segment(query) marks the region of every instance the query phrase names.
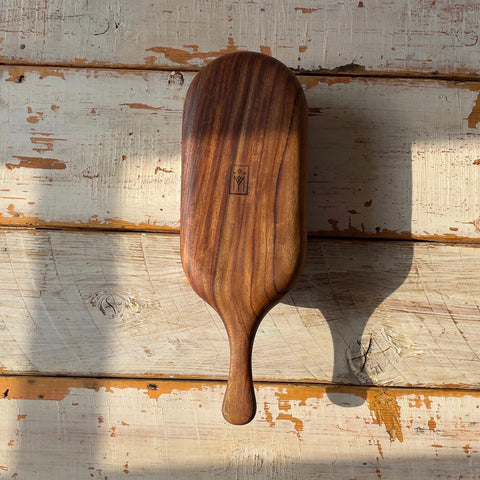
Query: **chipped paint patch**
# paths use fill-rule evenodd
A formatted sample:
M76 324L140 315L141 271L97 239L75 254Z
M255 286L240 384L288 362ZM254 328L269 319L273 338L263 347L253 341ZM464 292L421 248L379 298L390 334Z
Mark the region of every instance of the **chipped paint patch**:
M294 9L296 12L300 12L306 14L310 14L318 10L317 8L296 7L295 7Z
M184 45L184 49L161 46L152 47L144 50L148 52L152 52L164 55L166 59L174 63L185 66L189 66L193 60L201 60L202 63L207 62L227 53L232 53L237 51L240 49L235 44L234 40L230 35L226 47L217 51L200 52L198 45Z
M340 84L348 84L352 81L352 77L346 76L302 76L298 78L300 83L304 86L306 90L310 90L320 84L326 84L329 86Z
M7 210L12 217L17 218L23 218L24 216L25 215L21 212L16 210L14 204L9 204L7 208Z
M155 174L156 174L161 171L161 172L168 173L174 173L174 170L164 168L160 167L156 167L155 170Z
M379 440L374 441L373 439L369 439L368 444L376 446L378 451L381 458L384 458L383 449L381 444ZM377 459L378 461L378 458Z
M308 90L315 87L316 86L322 81L322 78L318 76L301 76L303 77L298 77L299 82L300 81L301 85L305 86L305 89Z
M313 116L318 116L321 114L322 110L321 108L317 107L309 107L308 110L308 116L315 117Z
M376 445L378 450L381 457L382 458L384 458L382 446L379 440L377 440Z
M272 52L270 47L269 46L261 45L260 48L260 52L267 55L272 56Z
M132 109L136 109L153 110L162 110L165 108L163 107L155 107L151 106L141 103L123 103L119 105L122 106L127 106Z
M157 62L157 57L155 56L146 56L148 57L144 57L145 66L146 65L151 66L155 66Z
M476 128L477 125L480 121L480 94L478 94L474 105L471 112L467 118L469 128Z
M30 140L32 144L36 145L37 146L31 149L39 153L47 151L51 151L53 150L54 142L59 141L67 141L67 139L57 138L44 137L40 137L34 136L36 137L31 137Z
M391 442L398 440L403 443L403 435L401 427L400 412L400 407L394 394L386 389L382 389L378 391L372 391L367 398L367 402L373 419L375 424L384 425L390 437Z
M66 164L62 161L52 158L43 158L35 157L19 156L15 155L11 157L21 160L16 164L10 163L6 163L6 169L12 170L18 168L50 169L56 169L54 170L62 169L66 169Z
M269 406L268 402L264 402L265 419L270 426L270 427L274 427L275 425L275 421L273 420L273 416L269 408Z
M61 401L71 394L73 389L84 389L113 394L116 390L133 389L154 399L158 398L162 395L176 394L175 392L195 390L209 391L214 390L216 386L194 381L178 381L174 380L150 382L142 379L88 378L62 377L37 377L27 376L23 377L11 376L0 377L0 391L8 391L8 397L4 397L4 401L17 400L21 399L30 400ZM18 414L17 420L26 419L27 414ZM104 423L104 418L100 415L97 419L98 423Z
M314 398L317 400L323 398L324 389L320 392L318 388L307 386L298 387L286 387L280 388L274 393L278 403L278 415L274 418L268 403L264 402L265 419L270 426L274 427L279 420L285 420L291 422L293 425L293 431L300 440L304 429L304 422L302 419L295 416L292 411L292 406L301 407L307 405L307 400Z
M38 121L42 120L44 115L43 112L36 112L36 115L32 115L26 118L27 122L34 124L40 122Z
M346 77L326 77L322 78L322 83L326 83L329 86L340 84L349 84L353 78L349 77L345 76Z
M304 426L304 424L302 420L292 415L291 412L280 412L277 417L277 420L287 420L292 422L293 424L296 435L300 440L301 438L301 434L303 430Z
M409 407L416 408L421 408L422 404L424 404L427 409L431 410L432 403L428 396L426 395L415 395L414 397L409 398Z
M57 77L65 80L65 72L62 68L48 67L34 67L30 66L26 67L20 66L13 66L8 68L9 77L5 81L20 83L26 78L27 78L27 74L32 73L38 75L39 79L44 79L48 77ZM20 77L23 79L19 81Z
M333 69L333 72L338 73L350 73L361 74L366 72L366 70L365 66L357 64L353 61L352 63L339 66Z

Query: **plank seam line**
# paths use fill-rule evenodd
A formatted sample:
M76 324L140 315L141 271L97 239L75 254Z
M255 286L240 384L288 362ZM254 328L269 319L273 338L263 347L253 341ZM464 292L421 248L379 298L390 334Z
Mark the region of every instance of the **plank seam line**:
M66 381L70 380L81 381L95 380L100 381L131 381L150 384L157 383L192 383L219 384L226 385L228 379L224 378L212 379L213 378L191 377L146 377L124 376L66 375L21 373L17 374L10 374L0 373L0 379L34 379L38 380L45 379L56 379L59 381ZM418 385L414 386L378 385L329 383L286 380L280 380L254 380L255 386L287 386L322 387L326 389L332 388L337 390L346 388L376 390L403 390L411 392L419 390L435 392L458 392L466 394L466 395L480 393L480 388L468 388L460 386L454 386L436 387Z
M352 71L339 71L335 68L322 70L306 70L289 68L292 72L299 76L324 77L342 77L359 78L386 79L397 80L401 79L410 80L425 80L442 81L465 82L476 82L480 81L480 76L475 72L469 74L461 73L427 73L406 71L402 72L385 71L387 72L376 71L364 72L359 73ZM179 72L194 73L200 71L202 67L168 66L144 67L146 66L124 65L112 66L108 64L99 63L94 65L76 65L73 63L46 63L38 64L34 63L12 62L0 62L0 67L46 68L44 69L54 68L78 70L90 70L121 71L126 72L130 71L141 72Z
M89 227L80 227L76 226L68 227L23 227L15 226L11 227L7 225L3 226L0 223L0 232L42 232L89 233L97 234L104 233L141 234L158 235L179 236L180 230L144 230L124 229ZM309 240L323 240L358 241L364 242L368 241L375 242L388 242L409 243L442 245L461 246L480 246L480 239L462 240L458 240L454 241L450 239L440 240L442 239L404 238L366 237L359 236L329 235L320 235L312 233L307 235Z

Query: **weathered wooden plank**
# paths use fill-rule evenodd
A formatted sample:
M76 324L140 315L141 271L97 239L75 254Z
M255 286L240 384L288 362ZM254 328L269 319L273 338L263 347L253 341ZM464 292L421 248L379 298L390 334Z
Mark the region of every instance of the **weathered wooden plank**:
M0 58L2 62L87 66L137 67L146 68L196 68L224 53L241 49L264 52L273 55L292 68L307 70L323 70L359 73L382 72L461 74L479 73L480 55L477 47L479 31L480 7L475 0L453 3L449 0L411 2L407 0L334 1L322 0L298 2L294 0L220 1L197 0L190 2L171 0L152 2L146 0L107 2L101 0L75 1L52 0L41 2L30 0L1 0L0 5Z
M224 326L216 314L189 287L181 268L178 235L142 234L2 231L0 237L0 365L4 373L42 372L50 374L101 375L225 379L228 372L228 342ZM305 271L296 287L263 321L257 335L253 356L254 377L258 380L313 381L359 384L480 387L480 369L480 286L477 280L480 267L480 248L475 245L452 245L400 242L325 240L310 240Z
M284 479L329 478L349 479L396 478L424 479L429 478L478 478L480 442L478 434L480 396L478 392L404 389L257 384L258 412L254 422L244 427L231 426L222 419L220 411L225 384L198 382L123 380L17 377L1 377L0 391L7 392L6 398L0 399L2 426L0 430L0 479L27 478L34 480L98 478L111 480L129 477L143 479L229 478Z
M0 69L0 223L9 226L57 226L159 230L179 229L181 116L184 94L194 74L154 72L11 67ZM479 84L436 81L299 77L305 88L310 109L309 178L309 230L320 234L375 237L469 240L480 240L480 199L478 192L480 181Z
M168 229L179 227L180 171L179 156L182 108L184 91L183 76L164 73L150 75L140 72L6 68L1 71L0 94L3 103L0 112L1 199L0 218L7 225L58 226L105 226L113 228Z

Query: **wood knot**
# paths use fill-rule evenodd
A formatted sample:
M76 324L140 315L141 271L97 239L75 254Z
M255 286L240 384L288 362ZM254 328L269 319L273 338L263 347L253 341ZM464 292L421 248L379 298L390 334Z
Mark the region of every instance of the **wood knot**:
M168 81L168 86L173 86L175 85L179 87L182 87L184 83L184 78L182 73L177 71L173 71L172 73L171 71Z
M102 292L97 294L92 295L89 300L91 305L99 309L102 313L104 315L110 318L125 318L131 314L136 314L140 313L140 305L135 299L127 295L115 293L106 293Z
M388 330L383 327L373 331L366 332L360 337L351 342L346 351L346 359L351 371L361 383L368 383L372 381L376 383L384 383L389 381L393 375L399 372L392 372L391 365L395 365L400 362L405 357L413 355L413 343L404 335L398 331Z
M475 228L479 233L480 231L480 217L478 217L478 218L474 220L473 224Z
M457 31L455 35L457 40L462 46L469 47L475 46L478 42L478 35L473 29L467 30L462 29Z

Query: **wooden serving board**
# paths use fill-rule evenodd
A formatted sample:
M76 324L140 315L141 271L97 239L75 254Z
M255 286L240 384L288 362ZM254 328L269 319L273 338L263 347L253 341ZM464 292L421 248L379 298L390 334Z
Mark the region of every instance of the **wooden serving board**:
M305 148L306 142L306 101L301 87L293 74L280 62L262 54L243 52L226 55L211 63L195 77L186 96L183 119L181 229L181 253L184 270L194 290L219 313L227 329L230 346L230 373L222 411L226 420L237 425L247 423L254 417L256 409L251 370L251 351L257 327L266 313L291 287L301 270L304 260L306 240L305 192L306 174Z

